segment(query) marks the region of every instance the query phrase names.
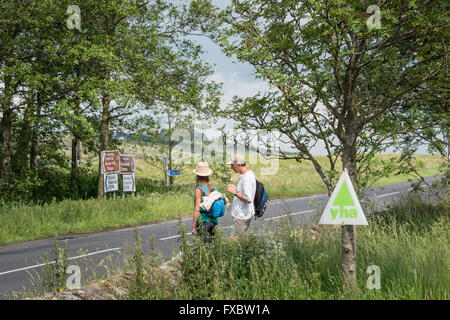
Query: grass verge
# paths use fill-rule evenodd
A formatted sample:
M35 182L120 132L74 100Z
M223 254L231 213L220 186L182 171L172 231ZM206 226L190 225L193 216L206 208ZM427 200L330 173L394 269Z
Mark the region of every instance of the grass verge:
M130 226L146 223L152 223L174 219L188 214L188 206L193 204L193 196L183 192L174 193L168 192L164 194L154 193L147 196L130 197L122 199L110 200L99 200L95 199L85 200L67 200L40 205L17 205L9 207L0 207L0 245L47 237L56 237L63 234L101 231L106 229Z
M181 249L182 257L178 265L179 275L177 281L169 281L152 272L142 272L146 267L140 264L139 281L133 280L128 298L133 299L235 299L386 299L448 299L450 291L450 275L448 271L450 267L450 225L448 209L442 205L429 205L411 199L407 202L393 207L369 220L368 226L358 228L357 245L357 276L358 288L356 292L345 294L341 292L340 266L341 260L340 235L340 227L322 226L306 230L297 225L285 224L280 226L281 230L263 236L251 235L236 242L223 237L220 233L213 243L205 245L195 237L191 245L183 235ZM380 267L380 289L370 289L365 285L369 276L366 271L371 264Z

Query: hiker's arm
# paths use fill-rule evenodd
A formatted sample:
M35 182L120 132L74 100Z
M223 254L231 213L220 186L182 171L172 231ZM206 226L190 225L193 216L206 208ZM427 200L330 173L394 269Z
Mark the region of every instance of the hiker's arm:
M245 195L239 192L238 192L236 196L236 197L245 202L250 203L251 203L251 201L246 199Z
M200 213L200 209L201 197L202 192L201 190L197 188L195 192L195 203L193 215L192 234L195 234L196 232L196 224Z
M236 186L232 185L227 185L226 188L227 191L233 194L237 191L237 190ZM251 203L251 201L247 200L244 194L237 192L236 197L243 201L248 202L246 203Z

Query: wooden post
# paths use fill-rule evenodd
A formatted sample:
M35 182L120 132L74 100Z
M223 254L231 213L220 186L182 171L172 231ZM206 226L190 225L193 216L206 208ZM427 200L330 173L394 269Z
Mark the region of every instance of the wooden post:
M342 225L342 241L341 245L342 255L342 291L345 293L350 293L356 291L356 226L352 225Z
M168 187L168 179L169 181L168 172L168 161L167 157L163 157L164 163L165 179L166 187Z
M357 291L356 272L356 225L368 225L368 224L354 189L352 181L346 168L345 168L325 208L321 218L319 224L341 225L341 257L342 255L341 268L342 292L345 294Z

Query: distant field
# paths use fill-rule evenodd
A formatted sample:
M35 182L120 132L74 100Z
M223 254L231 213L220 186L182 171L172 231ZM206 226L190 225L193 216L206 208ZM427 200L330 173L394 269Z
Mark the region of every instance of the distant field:
M260 163L256 164L249 164L248 167L254 172L257 177L266 187L272 199L277 198L288 198L326 192L326 188L311 162L305 161L300 164L293 160L280 160L278 172L273 175L261 175L261 169L269 167ZM446 159L440 156L434 155L416 155L416 160L420 160L424 165L419 171L424 176L430 176L438 174L438 168ZM164 180L164 176L163 171L157 169L153 166L138 158L137 165L137 177L143 177L158 180ZM195 178L192 172L195 168L195 165L188 165L180 171L182 175L175 177L174 184L194 184ZM377 186L395 183L418 178L411 175L390 175L389 177L380 179L372 186ZM318 161L325 170L329 170L328 160L325 156L317 157ZM392 157L399 158L398 154L385 154L376 156L377 158L386 160ZM232 183L236 184L238 180L238 174L233 172L232 177ZM219 182L215 180L213 175L212 181L217 183L219 189L225 187ZM336 168L341 172L342 166L339 160Z
M264 165L259 161L255 164L250 164L248 152L246 155L248 166L255 174L258 180L264 183L272 199L279 198L287 198L327 192L326 188L319 175L316 171L312 163L308 161L304 161L300 164L293 160L280 160L278 169L274 175L262 175L262 169L269 167L269 165ZM162 169L162 156L160 163L151 163L144 160L144 152L148 155L153 153L149 147L129 143L124 145L120 148L122 153L135 154L137 158L136 177L141 178L146 178L159 181L165 181L164 171ZM448 160L440 155L434 155L416 154L415 159L423 164L419 171L424 176L432 176L438 174L439 166ZM194 184L195 180L195 176L192 172L195 168L197 164L186 164L181 167L176 165L173 169L181 169L181 175L174 177L174 183L179 185ZM411 175L391 175L380 179L372 185L377 186L406 181L409 179L415 179L418 177ZM322 167L324 171L329 170L328 160L326 156L317 156L316 158ZM377 159L386 160L393 158L399 159L400 154L381 154L376 156ZM224 190L225 185L213 175L212 180L220 190ZM96 155L91 155L92 169L97 170L97 163ZM236 184L238 180L238 174L233 172L231 178L231 183ZM340 159L337 162L337 170L342 173L342 165ZM224 167L231 172L228 165L220 164ZM252 155L252 159L259 159L256 155Z

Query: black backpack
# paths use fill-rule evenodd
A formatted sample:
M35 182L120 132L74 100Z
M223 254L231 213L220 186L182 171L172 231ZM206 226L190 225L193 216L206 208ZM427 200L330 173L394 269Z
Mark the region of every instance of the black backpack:
M256 190L254 199L253 204L254 202L255 215L254 213L255 219L258 218L262 217L266 209L268 201L268 194L263 184L257 180L256 181Z

